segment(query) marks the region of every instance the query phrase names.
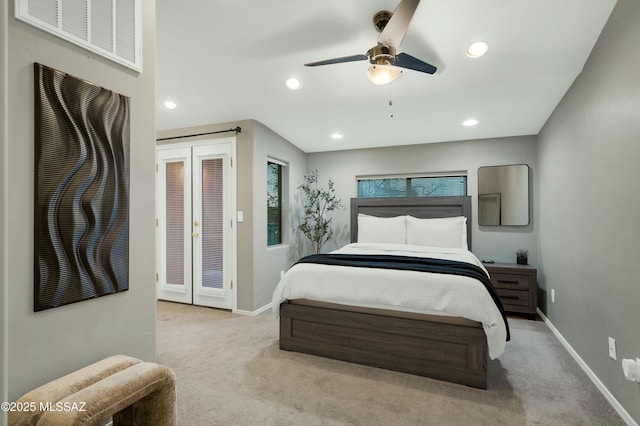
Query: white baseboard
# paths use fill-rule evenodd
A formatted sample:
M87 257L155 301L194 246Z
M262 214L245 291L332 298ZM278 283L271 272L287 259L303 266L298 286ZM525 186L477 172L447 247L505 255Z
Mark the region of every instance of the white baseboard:
M600 391L622 418L629 426L639 426L635 421L600 380L587 364L572 347L569 343L542 312L539 308L536 310L545 323L571 355Z
M259 315L260 314L272 308L272 303L270 303L254 311L239 310L235 310L234 313L242 315L253 316Z

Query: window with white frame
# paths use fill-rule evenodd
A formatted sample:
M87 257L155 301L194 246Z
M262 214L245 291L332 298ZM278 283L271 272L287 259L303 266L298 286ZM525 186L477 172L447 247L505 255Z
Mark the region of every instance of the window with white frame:
M267 162L267 245L270 246L283 243L283 232L284 228L283 207L284 201L283 196L283 192L285 177L286 164L280 161L269 158Z

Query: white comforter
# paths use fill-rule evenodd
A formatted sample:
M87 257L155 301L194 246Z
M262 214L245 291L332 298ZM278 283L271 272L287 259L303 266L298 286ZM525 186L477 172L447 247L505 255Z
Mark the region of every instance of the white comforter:
M494 359L502 353L505 347L506 327L500 312L482 283L475 279L463 276L411 271L351 267L317 264L297 264L285 273L273 293L272 307L275 318L279 317L279 306L283 301L301 298L347 305L450 316L462 317L482 323L487 338L490 359ZM379 254L438 258L467 262L478 266L487 272L480 260L468 250L407 245L352 243L332 253L361 254Z

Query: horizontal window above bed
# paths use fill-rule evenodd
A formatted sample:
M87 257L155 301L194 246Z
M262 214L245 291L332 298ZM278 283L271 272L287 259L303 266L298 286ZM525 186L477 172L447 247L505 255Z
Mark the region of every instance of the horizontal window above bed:
M438 196L463 196L467 195L467 178L466 173L461 173L457 172L456 174L432 174L405 176L399 176L357 177L357 195L359 198L382 197L405 197Z

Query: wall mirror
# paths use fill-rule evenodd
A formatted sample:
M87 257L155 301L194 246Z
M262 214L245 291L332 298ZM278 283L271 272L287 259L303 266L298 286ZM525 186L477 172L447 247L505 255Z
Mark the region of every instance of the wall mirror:
M479 225L510 225L523 226L529 224L529 167L525 164L514 165L479 167L478 172L478 217Z

